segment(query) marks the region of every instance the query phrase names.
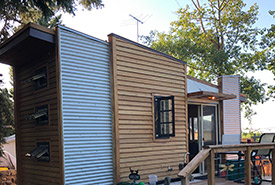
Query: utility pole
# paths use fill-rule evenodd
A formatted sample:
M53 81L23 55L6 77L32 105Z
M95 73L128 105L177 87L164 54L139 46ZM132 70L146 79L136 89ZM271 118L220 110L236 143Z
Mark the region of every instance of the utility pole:
M137 42L139 42L139 23L143 24L143 22L134 16L130 14L128 15L137 21Z

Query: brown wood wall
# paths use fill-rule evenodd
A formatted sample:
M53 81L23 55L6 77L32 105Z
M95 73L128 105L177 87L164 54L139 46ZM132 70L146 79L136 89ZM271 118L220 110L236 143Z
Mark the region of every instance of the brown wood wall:
M16 84L15 88L16 106L16 132L17 146L18 184L28 185L26 184L46 185L53 184L57 185L61 183L62 176L61 175L60 158L59 143L57 103L57 84L56 69L55 56L53 55L37 59L37 60L23 66L15 68L15 80ZM34 158L26 158L25 154L33 150L36 146L37 142L50 142L50 162L46 162L38 161ZM33 76L35 70L36 70L44 66L47 66L48 78L48 86L35 91L33 83L24 83L24 80ZM26 120L24 117L35 112L35 107L48 104L49 114L49 125L36 126L36 120ZM22 63L25 62L22 58Z
M155 174L158 176L158 180L163 180L167 175L175 179L179 171L179 163L184 163L184 155L187 150L186 115L186 65L177 61L173 60L149 50L110 35L112 58L111 68L112 66L113 104L115 143L115 176L118 181L128 181L129 167L133 169L139 169L142 181L148 182L148 175ZM170 139L154 139L153 95L173 95L175 98L175 137L170 137ZM168 173L168 166L174 170Z

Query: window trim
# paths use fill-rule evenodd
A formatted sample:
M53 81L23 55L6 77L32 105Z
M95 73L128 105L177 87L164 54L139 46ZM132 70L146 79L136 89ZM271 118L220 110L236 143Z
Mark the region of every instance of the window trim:
M174 96L169 96L153 95L153 108L154 132L154 139L168 139L171 137L175 137L175 109ZM158 117L160 118L160 116L161 112L172 112L172 120L171 122L157 122L156 117L156 112L158 112ZM171 100L172 102L172 108L171 110L167 110L161 111L160 109L160 101L162 101L163 100ZM172 133L166 134L161 134L160 127L161 124L168 124L168 125L172 124ZM158 119L158 121L160 121L160 119ZM156 100L157 98L157 102Z

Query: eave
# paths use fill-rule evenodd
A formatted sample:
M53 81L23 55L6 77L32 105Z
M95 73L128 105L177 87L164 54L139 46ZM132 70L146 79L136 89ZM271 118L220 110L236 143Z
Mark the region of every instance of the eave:
M230 94L219 93L206 91L200 91L196 92L188 93L187 97L190 98L204 99L211 100L217 100L215 101L224 100L235 99L236 97L236 95Z
M20 66L24 64L29 61L32 61L42 56L42 55L46 55L54 51L55 37L55 31L51 29L46 28L30 23L19 31L6 41L0 45L0 63L2 63L14 66Z

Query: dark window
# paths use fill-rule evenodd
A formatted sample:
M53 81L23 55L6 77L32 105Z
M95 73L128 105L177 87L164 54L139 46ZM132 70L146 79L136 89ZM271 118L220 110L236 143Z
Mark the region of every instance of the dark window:
M50 160L50 149L49 142L41 142L37 143L37 144L36 148L29 153L25 154L26 157L34 157L39 161L44 161L49 162Z
M34 87L36 91L37 90L44 87L47 87L47 67L43 67L35 71L33 76L23 81L26 83L30 83L32 82L34 83Z
M174 136L175 136L175 125L174 106L174 96L165 97L155 96L154 98L154 102L155 122L155 138L168 138Z
M30 115L25 116L25 119L28 120L36 120L36 125L48 125L49 121L48 112L48 105L42 105L44 106L35 107L35 113L34 113Z
M32 79L34 82L34 87L36 90L47 86L47 69L48 68L44 67L42 68L41 68L37 70L34 73L34 77L33 75Z
M33 119L37 120L36 121L36 125L48 125L48 105L42 105L44 106L36 107L35 109L35 113L33 115Z

